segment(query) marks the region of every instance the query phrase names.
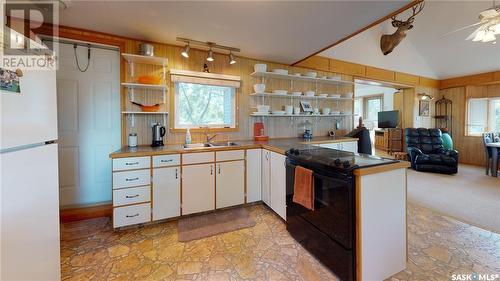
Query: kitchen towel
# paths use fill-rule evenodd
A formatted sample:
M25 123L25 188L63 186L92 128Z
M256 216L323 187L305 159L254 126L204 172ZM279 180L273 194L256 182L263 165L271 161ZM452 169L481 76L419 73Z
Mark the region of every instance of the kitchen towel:
M294 189L293 202L301 205L310 210L314 210L314 182L313 171L300 166L296 166L295 171L294 185Z

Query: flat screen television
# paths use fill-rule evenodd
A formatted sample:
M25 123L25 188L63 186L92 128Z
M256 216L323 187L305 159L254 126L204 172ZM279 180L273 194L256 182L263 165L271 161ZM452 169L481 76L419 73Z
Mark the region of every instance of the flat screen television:
M398 110L395 110L391 111L384 111L378 112L378 128L397 128L399 121L399 112Z

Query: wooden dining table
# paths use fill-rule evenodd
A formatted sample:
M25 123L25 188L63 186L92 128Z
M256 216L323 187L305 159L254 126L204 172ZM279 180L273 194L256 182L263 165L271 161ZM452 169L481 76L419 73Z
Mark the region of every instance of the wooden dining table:
M500 148L500 142L494 142L490 143L487 143L486 146L491 148L492 152L492 157L491 174L493 177L497 177L498 175L498 165L498 152Z

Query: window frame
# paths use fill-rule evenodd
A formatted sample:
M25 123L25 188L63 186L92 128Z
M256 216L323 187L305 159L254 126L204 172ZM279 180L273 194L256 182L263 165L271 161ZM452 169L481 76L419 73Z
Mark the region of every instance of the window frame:
M363 116L363 120L374 121L376 120L366 119L368 114L368 102L371 100L380 100L380 111L383 111L384 109L384 95L382 94L378 94L376 95L372 95L363 97L362 111Z
M190 132L235 132L239 131L239 114L240 116L239 107L239 87L234 87L234 104L233 102L234 110L234 127L207 127L195 127L189 128ZM172 132L177 133L183 133L187 131L187 128L177 128L176 123L178 111L176 104L178 98L178 94L176 84L180 82L173 82L172 80L171 84L170 107L171 116L170 121L170 127ZM215 85L205 84L201 83L189 82L182 82L184 83L188 83L205 85L210 86L217 86ZM220 87L231 87L226 85L220 85Z
M465 107L465 113L464 132L464 136L471 137L482 137L483 132L475 134L469 132L469 117L470 101L473 100L485 100L487 101L486 120L486 124L485 131L488 132L493 130L491 122L492 120L491 110L492 110L494 101L500 101L500 97L494 97L490 98L486 97L471 97L466 99Z

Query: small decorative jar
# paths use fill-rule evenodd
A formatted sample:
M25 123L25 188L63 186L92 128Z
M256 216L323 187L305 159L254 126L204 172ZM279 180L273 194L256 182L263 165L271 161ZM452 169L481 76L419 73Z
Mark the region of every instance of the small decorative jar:
M138 143L137 142L137 133L130 133L128 136L128 146L131 147L137 147Z

